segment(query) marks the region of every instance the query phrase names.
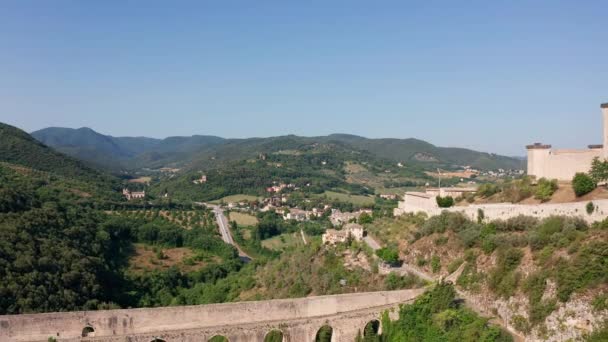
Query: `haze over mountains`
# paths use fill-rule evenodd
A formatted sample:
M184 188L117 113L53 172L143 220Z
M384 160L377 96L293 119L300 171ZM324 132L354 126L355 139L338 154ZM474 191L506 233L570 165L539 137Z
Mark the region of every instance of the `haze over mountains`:
M342 134L314 137L304 137L292 135L263 138L229 139L206 135L196 135L188 137L170 137L163 139L140 137L115 137L104 135L85 127L79 129L52 127L30 133L37 140L66 154L102 167L113 170L124 169L171 167L197 168L202 169L217 165L222 162L251 158L263 153L271 153L288 150L299 150L312 144L327 144L336 145L354 152L369 152L380 158L411 164L448 167L458 165L468 165L482 169L518 169L523 167L522 159L475 151L463 148L439 147L418 139L370 139L354 135Z

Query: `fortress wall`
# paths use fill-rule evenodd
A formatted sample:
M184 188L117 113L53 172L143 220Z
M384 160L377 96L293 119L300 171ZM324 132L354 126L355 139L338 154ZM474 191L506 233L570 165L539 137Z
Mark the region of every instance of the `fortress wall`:
M544 218L552 216L568 216L579 217L590 223L603 220L608 216L608 200L594 200L595 210L591 215L586 212L586 206L588 202L577 202L549 204L526 205L507 203L471 205L462 207L453 207L445 209L439 208L429 208L429 205L425 206L406 206L402 207L400 202L400 211L395 214L424 212L429 216L439 215L444 210L452 212L459 212L473 220L477 220L479 209L483 210L485 220L506 219L522 215Z
M411 208L416 208L416 211L431 211L435 210L439 208L436 202L435 196L430 196L424 193L408 192L404 196L404 200L398 202L398 207L394 209L394 215L398 216L404 213L411 212Z
M537 150L531 149L528 154L528 175L536 176L537 179L542 178L565 180L572 180L573 176L578 172L588 172L590 168L592 160L596 157L601 157L602 149L576 150L555 150L541 149Z
M297 299L190 306L138 309L94 311L0 316L0 341L46 341L49 336L58 336L58 339L79 339L85 326L94 327L96 338L103 336L114 336L162 334L171 331L212 328L223 326L244 326L254 324L264 325L269 322L287 322L291 320L319 318L372 308L394 305L410 301L424 291L424 289L377 292L303 298Z

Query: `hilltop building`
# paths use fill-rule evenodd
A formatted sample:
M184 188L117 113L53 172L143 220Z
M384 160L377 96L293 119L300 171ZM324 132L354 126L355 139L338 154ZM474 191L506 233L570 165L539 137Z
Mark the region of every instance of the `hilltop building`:
M588 145L588 149L581 150L569 149L557 150L559 149L552 149L551 145L537 143L527 146L527 172L529 176L534 176L538 179L543 178L563 180L571 180L577 172L588 172L594 158L604 159L608 158L608 103L605 103L600 106L603 114L603 144Z
M141 199L145 198L145 191L137 192L133 192L125 188L126 189L123 189L122 193L125 197L128 200L137 199Z

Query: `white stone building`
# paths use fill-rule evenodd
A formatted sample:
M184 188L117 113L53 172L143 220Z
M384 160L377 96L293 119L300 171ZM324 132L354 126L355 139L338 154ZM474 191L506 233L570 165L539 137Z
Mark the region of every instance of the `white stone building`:
M125 197L128 200L137 199L141 199L145 198L145 191L137 192L133 192L125 188L126 189L123 189L122 193Z
M608 103L605 103L600 106L603 114L603 145L589 145L587 149L582 150L568 149L552 149L551 145L546 145L541 143L537 143L527 146L527 154L528 158L527 172L529 176L534 176L538 179L543 178L563 180L571 180L577 172L588 172L593 159L597 157L601 159L608 159Z
M350 223L345 226L342 230L328 229L322 236L322 242L325 244L329 244L334 245L338 243L343 243L347 241L350 236L353 240L357 241L361 241L364 236L364 229L360 224Z

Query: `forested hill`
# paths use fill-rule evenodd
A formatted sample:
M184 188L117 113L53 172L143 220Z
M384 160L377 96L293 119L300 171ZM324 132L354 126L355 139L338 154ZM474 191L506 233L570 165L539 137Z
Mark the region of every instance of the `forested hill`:
M33 137L45 144L70 155L108 168L117 169L155 168L167 166L201 168L211 165L215 166L222 161L236 161L255 157L260 154L280 152L285 150L300 151L316 144L338 144L345 149L350 149L353 153L368 152L378 157L431 169L437 167L449 167L455 165L468 165L485 170L502 168L507 169L521 169L523 164L520 159L475 151L467 149L438 147L422 140L412 139L370 139L354 135L338 134L316 137L284 136L264 138L228 139L212 136L170 137L162 140L142 137L114 137L100 134L88 128L73 129L65 128L47 128L32 133Z
M116 178L88 166L81 161L58 152L51 148L42 144L25 132L15 127L0 122L0 161L4 167L19 168L23 174L29 174L33 182L40 181L56 183L60 182L63 188L79 192L87 197L92 196L106 199L115 198L114 194L119 184Z

